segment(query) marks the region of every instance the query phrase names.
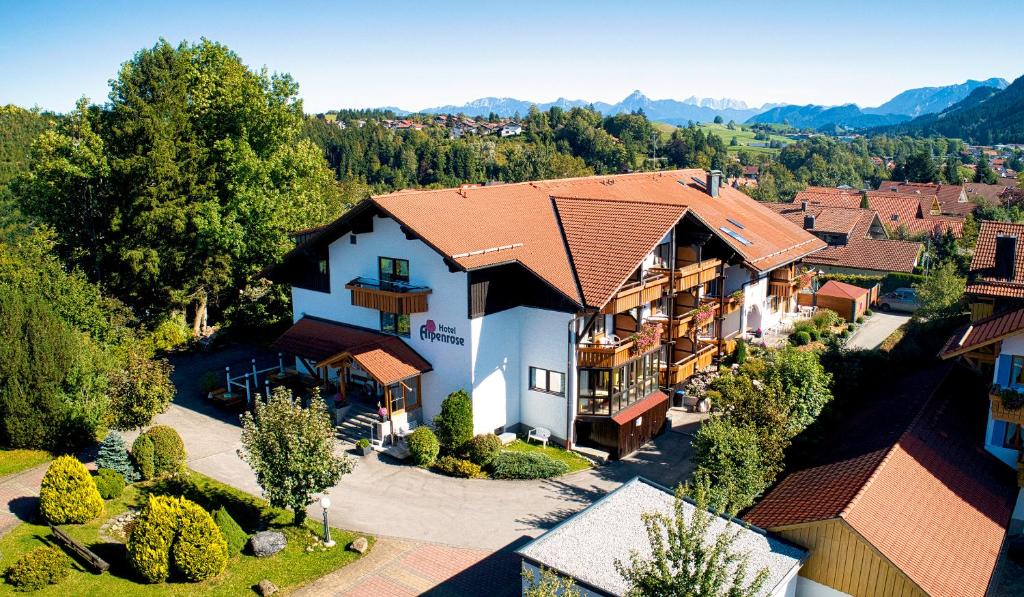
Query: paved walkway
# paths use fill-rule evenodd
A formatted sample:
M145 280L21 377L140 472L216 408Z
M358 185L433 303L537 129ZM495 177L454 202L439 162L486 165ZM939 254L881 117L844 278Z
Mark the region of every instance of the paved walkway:
M873 349L879 346L898 328L910 319L910 315L899 313L888 313L875 311L872 316L865 318L865 322L851 335L846 344L847 349Z
M34 520L38 507L38 497L42 479L50 463L45 463L35 467L3 477L0 482L0 536L4 535L22 521Z

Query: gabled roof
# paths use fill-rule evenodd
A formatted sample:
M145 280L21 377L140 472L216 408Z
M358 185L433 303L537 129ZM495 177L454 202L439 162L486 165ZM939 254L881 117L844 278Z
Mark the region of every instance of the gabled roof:
M314 360L318 365L332 363L344 358L351 358L379 382L386 385L432 370L432 365L398 337L307 316L302 318L270 345L273 349Z
M803 262L808 265L815 265L887 272L912 273L923 250L922 243L892 239L853 238L845 245L831 246L804 258Z
M835 280L829 280L818 289L817 294L821 295L852 299L859 298L867 293L868 289Z
M935 195L942 213L946 214L963 216L974 211L977 207L977 203L970 201L964 192L964 185L955 185L939 183L923 183L888 181L881 181L877 190L909 194L922 194Z
M980 225L978 238L968 275L967 293L985 296L1013 298L1024 298L1024 224L989 221L983 221ZM996 279L992 271L995 266L996 237L1002 235L1017 236L1017 254L1012 278L1008 280Z
M819 204L809 205L805 212L799 204L785 203L766 203L765 205L795 224L803 227L805 217L810 215L815 217L813 228L805 229L813 233L830 233L846 235L853 235L861 221L866 219L868 228L875 215L874 211L855 208L824 206Z
M840 519L929 595L955 597L984 596L999 554L1017 493L1012 471L983 451L978 443L984 415L975 402L963 399L961 388L948 382L920 408L913 421L895 442L847 459L793 473L787 477L744 517L754 525L776 530L824 520ZM885 425L897 397L877 403L874 425ZM920 394L929 382L926 376L916 393ZM971 376L965 370L954 375Z
M638 264L668 233L686 212L686 206L669 204L647 204L638 202L558 197L552 199L586 306L603 307L635 270Z
M952 216L931 215L932 209L938 206L938 200L936 194L909 194L886 191L860 191L853 189L841 189L826 187L809 187L794 197L793 203L798 204L806 200L810 205L833 207L859 208L866 194L869 209L877 212L883 225L893 234L903 226L913 235L950 231L958 238L962 233L962 217Z
M953 334L939 355L943 359L948 359L999 341L1009 336L1024 332L1024 308L1008 312L995 314L962 327Z

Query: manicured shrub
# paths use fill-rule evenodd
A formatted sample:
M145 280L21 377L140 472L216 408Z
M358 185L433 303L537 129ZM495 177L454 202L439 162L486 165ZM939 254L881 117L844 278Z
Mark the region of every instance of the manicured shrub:
M442 404L440 413L434 420L436 435L444 452L450 454L456 454L473 436L472 404L469 395L463 390L459 390L446 397Z
M360 449L364 449L370 446L370 444L369 440L365 438L361 438L356 442L355 446Z
M568 472L568 465L560 461L555 460L545 454L537 452L520 452L504 451L499 454L492 464L492 476L501 479L537 479L553 477Z
M72 456L60 456L52 462L42 480L40 492L40 512L45 519L52 524L77 524L86 522L98 516L103 510L103 501L92 477L84 465Z
M843 338L849 338L851 334L851 332L847 329L843 329L840 335Z
M871 309L867 309L864 313L864 316L869 317L873 315L873 311Z
M108 500L120 497L125 487L125 481L123 476L116 471L110 469L102 468L97 471L94 481L100 495L104 500Z
M847 324L847 331L852 332L855 330L855 324L851 322Z
M840 317L835 311L828 309L821 309L811 318L815 326L820 330L824 330L835 326L840 323Z
M213 517L214 521L219 529L226 542L228 550L228 554L232 556L241 553L245 546L248 540L248 535L234 519L226 509L222 507L214 512Z
M810 343L811 339L809 332L802 330L791 335L791 339L794 345L799 346L806 345Z
M444 455L435 462L434 467L440 472L448 476L464 478L479 478L484 476L480 466L468 460L462 459L449 455Z
M228 546L213 518L200 506L185 498L165 496L151 496L135 520L126 545L130 563L145 581L153 583L166 581L174 570L188 580L196 582L219 574L226 566Z
M821 335L819 330L815 327L807 329L806 331L811 341L818 341Z
M121 475L126 483L131 483L137 481L139 477L136 468L132 463L123 438L119 433L111 431L100 444L96 462L97 469L109 469L115 471Z
M177 431L168 426L157 425L144 432L153 441L153 451L154 471L155 475L171 474L179 472L184 468L186 454L183 441Z
M497 435L492 433L478 435L472 438L466 445L466 452L469 460L480 467L485 467L489 466L501 451L503 446L502 442Z
M742 339L738 339L736 345L736 349L733 355L734 363L742 365L746 361L748 350L746 341Z
M859 316L856 318L856 322L859 324L865 323L864 322L864 318L863 316Z
M211 516L201 506L183 498L180 503L181 512L178 532L171 549L171 558L174 568L190 582L198 582L218 575L225 569L228 556L228 547L225 539Z
M415 429L409 437L407 441L411 456L415 464L419 466L429 466L433 464L438 455L440 448L440 444L432 429L422 426Z
M134 442L132 446L131 455L142 479L147 480L153 479L155 475L154 456L154 447L152 439L147 434L140 434Z
M28 591L38 590L50 585L56 584L65 578L71 569L71 561L59 548L42 546L35 548L25 553L12 565L5 572L5 578L8 583L21 590Z

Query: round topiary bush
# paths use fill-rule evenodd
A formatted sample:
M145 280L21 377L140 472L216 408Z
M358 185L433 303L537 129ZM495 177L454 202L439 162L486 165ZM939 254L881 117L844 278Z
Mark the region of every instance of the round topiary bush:
M433 431L427 427L420 427L415 429L409 437L407 441L411 456L415 464L419 466L429 466L433 464L440 450L440 444Z
M545 454L537 452L524 452L504 451L499 454L492 465L492 477L500 479L539 479L557 476L568 472L568 465L563 462L555 460Z
M490 433L478 435L471 439L466 445L466 452L469 460L480 467L488 467L502 450L503 444L496 434Z
M56 584L65 578L71 569L71 561L62 551L55 547L43 547L35 548L25 553L5 571L5 578L8 583L21 590L28 591L38 590L50 585Z
M812 341L817 341L820 339L821 335L817 328L811 327L806 332L809 336Z
M452 454L458 453L461 447L473 437L472 401L468 395L463 389L450 394L442 403L440 414L434 420L436 435L445 453Z
M84 523L98 516L103 510L103 501L92 477L84 465L73 456L60 456L52 462L42 480L40 492L40 512L45 519L52 524Z
M186 458L186 454L183 441L177 431L170 427L161 425L153 427L146 431L145 435L149 436L153 443L153 449L154 471L157 476L176 473L183 470Z
M484 476L480 466L468 460L462 459L449 455L445 455L438 459L435 463L434 467L440 472L449 476L463 478L479 478Z
M180 503L181 512L178 533L171 548L171 558L174 568L190 582L198 582L218 575L225 569L228 556L228 546L213 518L201 506L183 498Z
M214 521L217 525L227 544L229 555L237 555L244 549L249 537L241 527L225 508L221 507L214 512L213 517Z
M873 311L871 309L867 309L864 313L864 316L869 317L873 315Z
M105 500L114 499L121 496L126 485L124 478L119 472L110 469L102 468L97 470L94 480L98 491L101 497Z
M849 330L845 329L841 332L840 336L843 338L849 338L851 334Z
M847 324L847 331L852 332L855 330L855 324L851 322Z
M145 581L153 583L166 581L171 575L172 570L178 572L188 581L197 582L219 574L225 568L228 555L228 546L213 518L197 504L184 498L164 496L151 496L136 518L126 545L130 563Z
M863 316L859 316L855 319L858 324L862 324L864 322L864 318Z
M140 434L134 442L132 446L131 455L142 479L147 480L153 479L155 475L154 456L154 448L152 439L147 434Z
M811 340L810 334L806 331L802 330L793 334L791 337L794 345L799 346L803 346L809 344Z

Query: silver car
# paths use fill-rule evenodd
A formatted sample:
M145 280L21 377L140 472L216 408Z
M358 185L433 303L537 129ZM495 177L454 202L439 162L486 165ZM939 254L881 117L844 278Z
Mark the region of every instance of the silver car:
M879 310L887 312L893 310L898 311L913 312L920 308L921 304L914 289L910 288L899 288L884 294L878 298L877 303Z

